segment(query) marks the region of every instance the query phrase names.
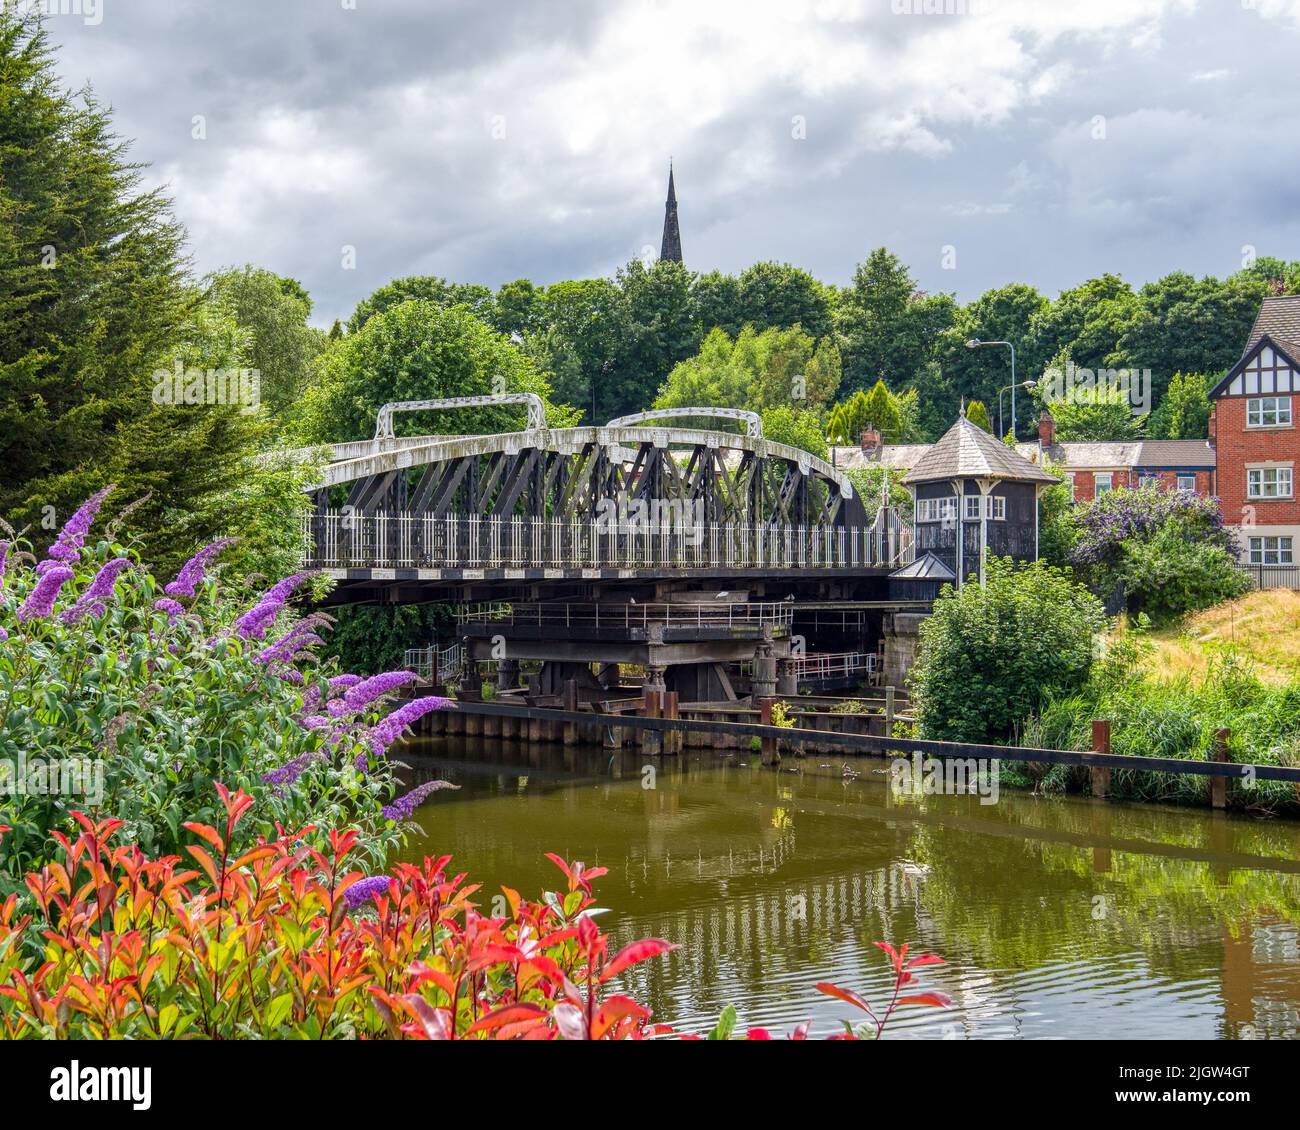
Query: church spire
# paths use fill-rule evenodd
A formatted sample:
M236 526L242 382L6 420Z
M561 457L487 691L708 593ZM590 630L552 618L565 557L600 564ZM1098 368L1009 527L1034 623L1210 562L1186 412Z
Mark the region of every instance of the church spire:
M682 255L674 179L672 165L670 160L670 172L665 210L665 217L660 258L681 263Z

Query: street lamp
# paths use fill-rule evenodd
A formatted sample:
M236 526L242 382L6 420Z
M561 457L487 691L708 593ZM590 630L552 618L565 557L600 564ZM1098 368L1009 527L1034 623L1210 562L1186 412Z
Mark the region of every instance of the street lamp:
M1012 431L1014 435L1016 431L1015 364L1015 352L1014 345L1007 341L982 341L977 338L971 338L965 344L968 349L1003 346L1007 347L1011 351L1012 402Z
M1006 386L999 390L998 399L998 408L999 432L1003 432L1002 423L1002 397L1009 388L1012 392L1014 402L1014 393L1016 388L1033 389L1039 383L1034 378L1015 385Z

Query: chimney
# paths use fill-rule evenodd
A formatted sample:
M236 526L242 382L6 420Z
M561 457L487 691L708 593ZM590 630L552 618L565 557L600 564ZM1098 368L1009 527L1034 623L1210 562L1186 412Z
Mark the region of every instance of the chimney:
M867 429L861 433L861 452L869 459L878 459L880 455L882 446L882 438L880 433L875 429L873 424L868 424Z
M1055 444L1055 422L1049 411L1044 407L1038 423L1038 431L1040 448L1049 448Z
M1217 404L1212 404L1208 422L1208 444L1212 449L1216 448L1217 418L1216 420L1217 408Z

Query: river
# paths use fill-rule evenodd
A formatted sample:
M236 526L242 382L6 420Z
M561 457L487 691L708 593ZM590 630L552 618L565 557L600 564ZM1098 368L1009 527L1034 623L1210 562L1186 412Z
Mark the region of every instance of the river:
M671 955L637 966L623 985L661 1020L689 1032L708 1032L727 1003L735 1006L741 1022L785 1032L804 1019L821 1035L863 1015L813 988L827 979L883 1003L892 982L876 939L938 954L947 964L925 969L924 985L950 993L952 1007L901 1009L888 1031L892 1038L1297 1038L1300 1025L1300 823L1077 797L1043 798L1005 788L990 805L976 795L895 796L882 760L822 755L786 761L780 771L759 768L756 757L699 752L651 761L634 752L444 737L412 740L402 748L408 784L439 776L461 787L433 794L415 815L426 836L410 841L399 858L446 853L483 888L485 912L501 883L533 898L564 883L545 851L610 869L594 888L613 946L651 935L681 944Z

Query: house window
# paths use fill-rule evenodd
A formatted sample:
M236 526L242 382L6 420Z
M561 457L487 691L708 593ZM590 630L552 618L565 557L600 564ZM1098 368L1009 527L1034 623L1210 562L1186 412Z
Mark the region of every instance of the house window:
M935 499L919 499L917 505L917 522L950 522L955 521L957 513L957 500L954 496Z
M1006 498L1002 496L990 495L985 496L985 512L989 520L1005 520L1006 512ZM980 521L980 495L966 495L965 500L965 519L969 521Z
M1293 472L1291 466L1277 467L1248 468L1247 496L1253 499L1291 498L1293 494L1292 483Z
M1249 557L1251 565L1290 565L1294 563L1293 538L1289 536L1256 536L1249 538Z
M1292 423L1291 397L1265 397L1251 398L1247 399L1247 427L1289 427Z
M1098 472L1094 474L1094 496L1098 497L1112 490L1113 486L1113 472Z
M1196 493L1196 478L1195 474L1177 474L1177 491L1187 493Z
M1138 484L1140 488L1145 487L1158 485L1160 481L1157 475L1151 474L1140 474Z

